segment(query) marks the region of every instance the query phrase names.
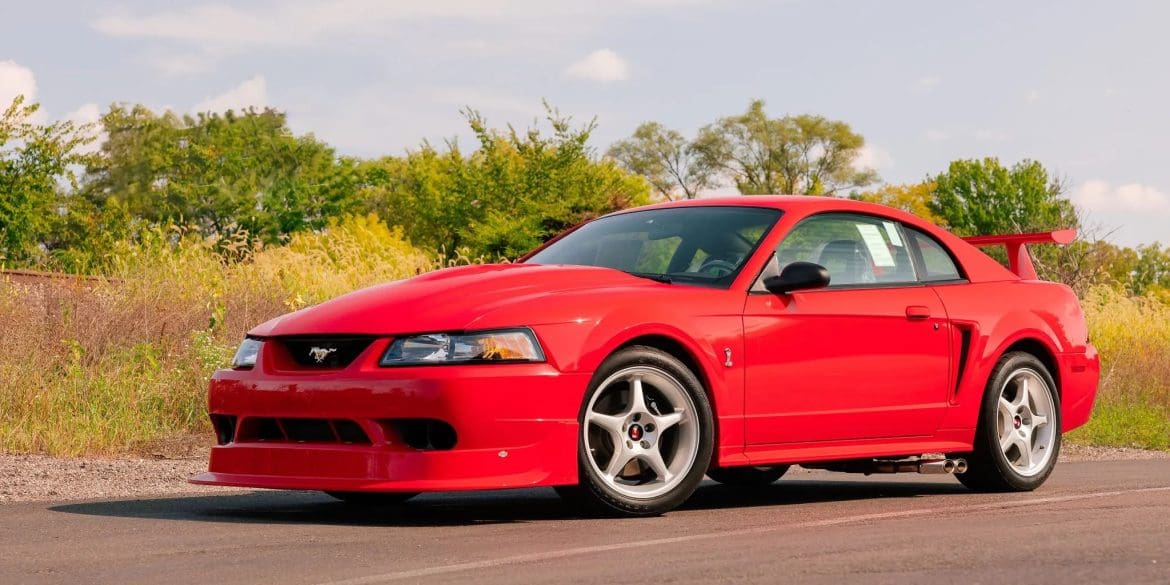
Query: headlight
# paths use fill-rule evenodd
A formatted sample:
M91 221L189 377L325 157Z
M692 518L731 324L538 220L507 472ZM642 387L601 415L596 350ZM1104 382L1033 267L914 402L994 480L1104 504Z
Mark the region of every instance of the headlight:
M232 360L231 368L251 368L255 366L263 341L251 338L246 338L239 347Z
M512 329L459 334L434 333L395 339L382 357L380 364L386 366L424 365L475 363L541 362L546 358L532 332L527 329Z

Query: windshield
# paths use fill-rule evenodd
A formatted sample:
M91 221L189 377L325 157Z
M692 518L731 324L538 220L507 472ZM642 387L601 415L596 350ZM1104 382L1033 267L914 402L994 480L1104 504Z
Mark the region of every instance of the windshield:
M782 213L777 209L752 207L708 206L667 208L632 212L602 218L586 224L527 259L528 264L563 264L605 267L669 282L675 281L714 286L728 286Z

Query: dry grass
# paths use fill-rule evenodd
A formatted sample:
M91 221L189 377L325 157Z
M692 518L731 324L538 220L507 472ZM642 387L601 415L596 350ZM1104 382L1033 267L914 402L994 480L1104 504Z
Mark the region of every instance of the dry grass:
M284 247L254 250L229 243L198 241L167 231L113 251L109 278L22 285L0 280L0 451L63 455L139 453L155 445L192 432L209 433L205 410L206 380L215 368L225 365L246 330L269 318L370 284L402 278L438 267L432 257L402 241L401 235L373 218L354 218L319 234L298 234ZM1170 449L1170 306L1101 288L1091 291L1084 302L1093 340L1103 356L1102 386L1092 422L1070 435L1070 440L1088 444ZM236 261L224 261L224 249L238 257Z
M23 285L0 280L0 451L64 455L125 453L147 449L151 443L181 434L207 430L205 396L208 375L226 363L247 329L272 317L371 284L412 276L435 266L431 257L404 242L400 234L373 218L353 218L322 233L295 235L286 247L235 251L248 259L227 262L221 253L224 243L200 241L171 232L158 233L114 251L109 278Z
M1091 290L1083 301L1092 341L1100 352L1102 364L1101 384L1093 417L1086 426L1071 433L1069 439L1077 442L1099 445L1170 449L1170 306L1152 298L1133 298L1108 288L1101 287Z

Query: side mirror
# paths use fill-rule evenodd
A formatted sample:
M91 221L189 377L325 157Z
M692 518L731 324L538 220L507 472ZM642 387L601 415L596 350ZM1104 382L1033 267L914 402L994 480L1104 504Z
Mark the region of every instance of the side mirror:
M796 291L823 288L830 284L830 276L828 270L820 265L808 262L793 262L785 267L779 276L772 276L765 279L763 283L766 289L775 294L784 294Z

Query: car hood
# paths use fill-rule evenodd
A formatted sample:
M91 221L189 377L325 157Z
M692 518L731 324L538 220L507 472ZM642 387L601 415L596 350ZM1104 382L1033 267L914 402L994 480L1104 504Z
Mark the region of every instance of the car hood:
M643 289L679 287L633 276L617 270L596 267L524 264L494 264L450 268L408 279L362 289L314 306L273 319L253 329L249 334L260 337L298 335L379 335L461 330L481 326L512 326L544 324L570 318L562 315L563 311L549 311L551 300L558 295L593 290L615 292L620 289L638 288ZM491 313L521 306L532 321L523 323L476 323Z

